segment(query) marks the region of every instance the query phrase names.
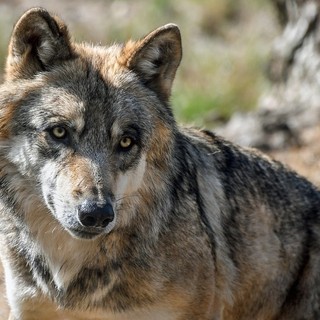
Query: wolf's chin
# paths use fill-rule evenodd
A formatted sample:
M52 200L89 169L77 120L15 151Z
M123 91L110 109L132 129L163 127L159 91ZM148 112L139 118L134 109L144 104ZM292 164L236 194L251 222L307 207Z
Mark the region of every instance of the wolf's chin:
M81 230L82 231L76 230L66 229L70 235L74 238L75 238L79 240L93 240L102 235L106 235L106 233L104 231L100 232L89 232Z

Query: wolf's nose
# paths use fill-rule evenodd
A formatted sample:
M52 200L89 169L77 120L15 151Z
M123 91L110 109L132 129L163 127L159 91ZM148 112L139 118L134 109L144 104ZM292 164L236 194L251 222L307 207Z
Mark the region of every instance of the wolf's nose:
M103 206L99 206L95 204L88 201L85 201L80 207L78 213L79 220L82 225L86 227L101 228L105 228L109 223L113 221L114 217L114 212L111 204L109 203L108 203Z

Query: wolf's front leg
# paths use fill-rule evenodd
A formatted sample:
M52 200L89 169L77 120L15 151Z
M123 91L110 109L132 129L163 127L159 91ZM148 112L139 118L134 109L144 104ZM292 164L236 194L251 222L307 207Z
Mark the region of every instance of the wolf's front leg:
M26 300L23 304L19 305L15 305L10 314L8 320L55 320L70 319L63 317L58 311L57 313L56 307L52 306L51 303L40 302L36 302L31 300Z
M10 307L10 312L8 320L59 320L59 316L57 313L57 307L44 297L33 284L28 281L28 275L24 274L18 275L14 272L15 268L7 262L4 266L7 299Z
M8 320L18 320L12 315L14 314L10 313L9 316Z

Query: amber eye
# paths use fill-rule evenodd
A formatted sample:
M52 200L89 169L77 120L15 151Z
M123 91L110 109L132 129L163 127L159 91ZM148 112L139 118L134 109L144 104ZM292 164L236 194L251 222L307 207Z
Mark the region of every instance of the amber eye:
M133 140L129 137L123 137L120 141L120 147L124 149L127 149L131 147L133 143Z
M63 127L57 126L53 128L50 131L50 133L54 138L59 139L65 139L67 136L67 130Z

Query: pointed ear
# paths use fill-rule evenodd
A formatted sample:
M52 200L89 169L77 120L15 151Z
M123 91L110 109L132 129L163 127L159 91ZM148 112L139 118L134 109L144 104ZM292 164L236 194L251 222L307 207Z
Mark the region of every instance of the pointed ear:
M166 101L170 98L172 83L174 79L176 71L180 63L182 56L181 38L179 28L173 24L168 24L155 30L137 42L129 41L123 48L120 61L130 69L137 73L141 80L154 91L163 99Z
M6 66L6 79L11 80L19 78L31 78L40 72L48 69L59 61L70 58L72 53L68 31L64 23L58 18L50 15L45 9L39 8L34 8L27 11L19 20L14 27L9 46L9 51Z

